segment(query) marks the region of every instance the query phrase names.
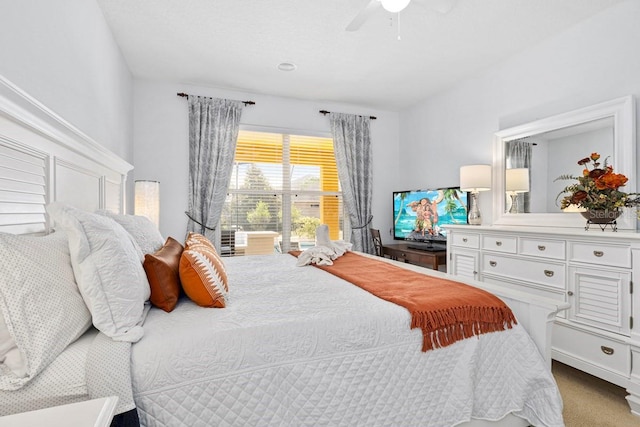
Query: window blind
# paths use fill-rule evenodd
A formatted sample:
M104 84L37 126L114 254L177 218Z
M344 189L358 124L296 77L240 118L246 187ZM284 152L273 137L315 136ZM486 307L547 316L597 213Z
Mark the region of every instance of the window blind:
M330 237L335 240L344 238L344 213L332 139L310 136L248 131L239 131L231 181L221 220L222 253L227 256L263 253L285 252L291 249L303 249L315 243L315 227L321 224L328 224L330 231Z

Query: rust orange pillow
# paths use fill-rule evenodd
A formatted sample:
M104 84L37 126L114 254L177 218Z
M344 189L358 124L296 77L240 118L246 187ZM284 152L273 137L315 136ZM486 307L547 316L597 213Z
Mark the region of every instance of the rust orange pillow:
M153 254L146 254L143 266L148 279L151 291L150 301L154 306L158 307L167 312L171 312L175 307L178 301L181 290L179 271L180 260L183 251L183 247L179 242L169 236L163 246Z
M227 278L223 263L217 253L206 245L196 243L188 246L182 253L180 261L179 272L182 288L190 299L200 306L222 308L226 306L226 302L228 291Z
M215 247L208 238L201 234L193 232L189 232L185 241L185 248L187 248L191 245L202 244L206 246L215 251Z

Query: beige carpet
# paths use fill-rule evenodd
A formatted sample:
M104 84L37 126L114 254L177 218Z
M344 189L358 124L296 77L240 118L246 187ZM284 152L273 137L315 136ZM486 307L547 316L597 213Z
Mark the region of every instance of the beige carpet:
M567 427L629 427L640 426L640 418L631 414L625 397L626 393L624 389L561 363L553 361L552 370L560 390L564 404L564 420Z

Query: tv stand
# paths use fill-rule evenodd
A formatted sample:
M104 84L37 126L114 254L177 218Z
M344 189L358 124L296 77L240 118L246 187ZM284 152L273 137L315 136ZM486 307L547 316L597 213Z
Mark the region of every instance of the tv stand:
M440 265L446 265L446 249L441 249L436 246L422 246L418 248L414 245L402 244L390 244L383 246L383 253L392 259L438 270Z
M430 252L442 251L446 251L446 246L441 246L430 244L422 246L411 245L407 245L407 249Z

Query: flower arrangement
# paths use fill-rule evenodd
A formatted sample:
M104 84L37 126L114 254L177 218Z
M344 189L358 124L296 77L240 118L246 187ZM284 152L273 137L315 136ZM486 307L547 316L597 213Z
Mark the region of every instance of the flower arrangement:
M640 206L640 193L628 193L618 190L627 183L628 179L624 174L614 173L613 167L607 164L607 157L602 164L598 161L601 156L597 153L591 153L591 155L578 161L578 164L584 167L582 176L564 175L559 176L556 180L565 180L574 179L578 182L567 186L557 195L556 200L563 194L568 194L561 199L561 208L564 209L571 205L575 205L588 210L617 210L623 207Z

